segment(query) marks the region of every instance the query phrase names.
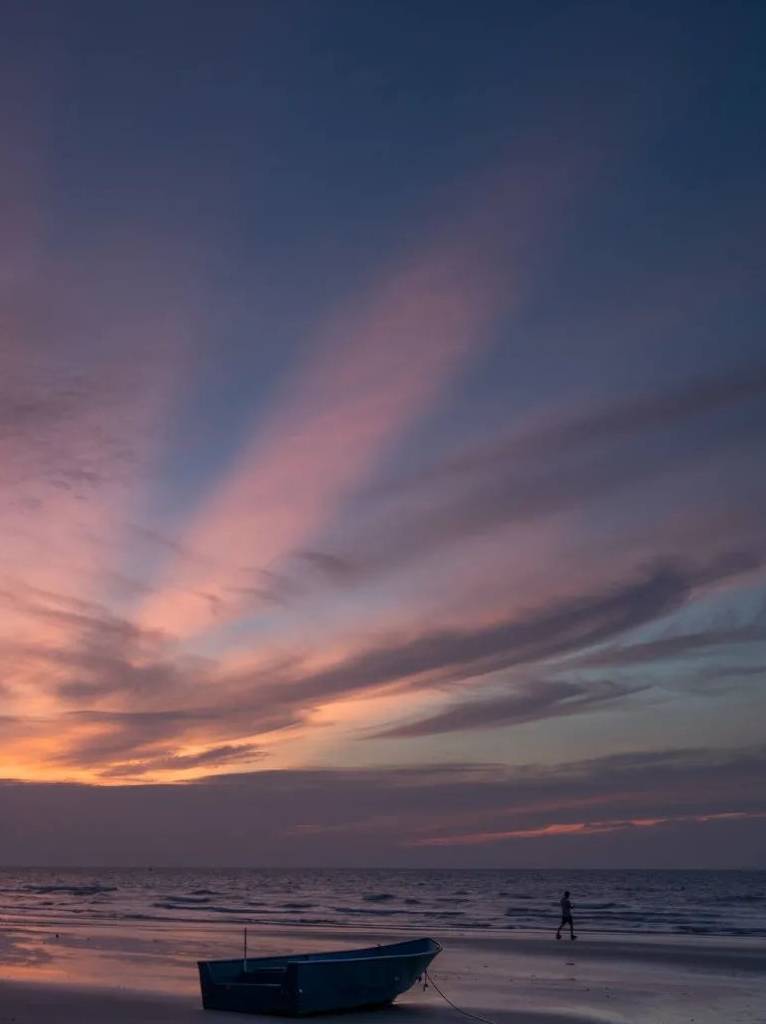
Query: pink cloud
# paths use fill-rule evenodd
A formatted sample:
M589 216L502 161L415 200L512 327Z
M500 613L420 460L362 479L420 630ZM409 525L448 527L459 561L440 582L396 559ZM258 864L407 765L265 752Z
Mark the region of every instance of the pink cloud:
M200 553L210 565L202 568L180 561L173 565L155 595L140 609L140 622L186 636L213 624L215 613L236 614L247 602L249 590L257 589L257 574L307 542L328 522L346 497L367 479L379 458L436 402L472 356L485 344L492 322L515 298L488 259L497 239L464 227L455 236L431 241L422 251L392 272L371 294L355 300L318 334L312 359L297 373L270 417L257 430L215 492L196 513L182 539L184 546ZM254 567L250 578L241 566Z
M0 645L4 666L2 693L4 713L25 723L3 742L0 774L40 775L47 755L61 748L64 735L77 731L63 718L57 689L67 673L48 653L73 651L81 640L77 614L101 614L107 576L121 558L127 520L143 501L145 484L161 449L164 419L170 414L186 361L188 311L145 297L140 259L115 283L102 268L111 259L124 267L126 251L116 239L113 250L95 255L71 249L64 255L43 244L40 231L46 213L34 173L26 182L6 177L1 180L19 200L14 206L13 229L0 240L1 286L12 286L0 337L0 530L5 541L0 556Z
M637 828L641 829L678 824L701 824L718 821L766 819L766 812L719 812L706 814L696 814L587 822L553 823L541 826L500 831L492 831L415 839L406 844L413 846L436 847L467 846L482 845L517 839L533 839L550 837L591 835Z

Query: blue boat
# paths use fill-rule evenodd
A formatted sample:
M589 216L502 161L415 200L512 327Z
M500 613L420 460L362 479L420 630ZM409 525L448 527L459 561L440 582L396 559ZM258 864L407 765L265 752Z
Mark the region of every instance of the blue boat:
M425 971L442 947L433 939L424 938L410 941L361 949L272 957L206 961L198 962L203 1007L207 1009L259 1014L299 1016L385 1005L410 988Z

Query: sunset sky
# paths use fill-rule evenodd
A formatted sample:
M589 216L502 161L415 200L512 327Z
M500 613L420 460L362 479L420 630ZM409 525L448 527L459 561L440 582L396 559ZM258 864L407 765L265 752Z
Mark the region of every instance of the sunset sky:
M0 773L1 863L755 866L766 864L766 351L764 340L765 9L762 4L404 0L70 3L9 2L0 43Z

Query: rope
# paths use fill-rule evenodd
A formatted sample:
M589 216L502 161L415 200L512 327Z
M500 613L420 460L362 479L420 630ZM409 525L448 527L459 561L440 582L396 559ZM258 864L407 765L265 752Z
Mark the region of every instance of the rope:
M429 983L447 1004L457 1012L467 1018L481 1022L484 1024L496 1024L487 1018L469 1012L459 1007L441 990L427 969L424 972L427 985Z

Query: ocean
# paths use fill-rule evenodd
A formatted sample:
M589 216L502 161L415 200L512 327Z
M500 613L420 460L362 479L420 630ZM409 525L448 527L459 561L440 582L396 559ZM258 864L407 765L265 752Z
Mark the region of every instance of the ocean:
M455 870L253 869L60 869L0 868L0 914L5 925L15 922L64 925L69 921L137 921L210 922L226 920L239 925L348 926L438 933L472 930L535 932L556 929L561 891L570 889L576 927L591 932L729 936L766 936L766 871Z

